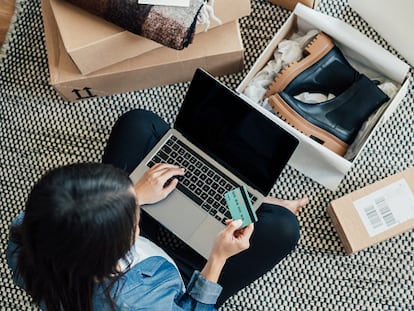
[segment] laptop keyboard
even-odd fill
[[[157,163],[167,163],[177,165],[186,169],[184,176],[178,176],[179,183],[177,185],[177,189],[181,191],[216,219],[224,224],[227,219],[232,218],[223,195],[227,192],[240,186],[239,184],[232,180],[227,176],[222,173],[196,153],[196,152],[186,145],[175,136],[171,136],[151,160],[146,165],[150,167]],[[252,204],[258,199],[255,196],[249,193]]]

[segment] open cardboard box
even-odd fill
[[[243,93],[249,82],[273,57],[273,53],[279,42],[298,30],[305,32],[312,29],[317,29],[324,32],[333,38],[336,44],[354,67],[358,70],[358,64],[363,64],[372,70],[379,73],[399,86],[399,90],[373,129],[370,136],[383,123],[389,118],[407,92],[409,82],[408,77],[409,66],[346,23],[336,18],[328,16],[298,3],[291,15],[259,57],[237,89],[240,95],[249,100]],[[274,120],[274,121],[297,137],[300,142],[298,147],[289,162],[290,165],[327,188],[333,190],[337,188],[344,176],[358,157],[369,139],[365,143],[360,149],[357,156],[351,161],[340,156],[297,130],[283,121],[273,113],[256,104],[257,108]]]
[[[127,59],[135,57],[159,48],[165,48],[156,42],[129,32],[64,0],[49,0],[63,44],[67,52],[82,74],[87,74],[120,62]],[[232,22],[236,21],[241,17],[249,15],[251,10],[250,0],[215,0],[214,5],[215,15],[220,19],[223,25]],[[196,30],[196,34],[193,40],[193,44],[199,41],[199,34],[204,33],[205,25],[197,25]],[[207,32],[211,31],[221,25],[212,19]]]
[[[86,98],[108,95],[158,86],[188,81],[191,79],[197,67],[202,67],[211,73],[217,76],[237,72],[243,69],[244,63],[244,51],[238,21],[234,21],[213,29],[207,32],[199,34],[197,40],[186,49],[179,51],[166,47],[160,48],[150,53],[132,58],[87,75],[82,75],[64,48],[50,5],[50,0],[42,0],[42,9],[48,57],[51,84],[67,101],[75,101]]]
[[[328,207],[327,211],[338,234],[343,244],[346,253],[351,254],[383,241],[414,228],[414,166],[379,181],[332,201]]]

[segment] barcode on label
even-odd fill
[[[367,217],[372,227],[373,228],[375,229],[383,225],[380,217],[374,205],[370,205],[364,209],[365,214]]]
[[[376,229],[384,225],[388,227],[392,226],[397,223],[395,218],[384,197],[379,197],[374,200],[375,205],[370,205],[364,208],[364,212],[373,229]]]
[[[381,197],[376,199],[375,200],[375,204],[376,204],[381,215],[383,220],[384,220],[386,226],[389,227],[395,224],[396,224],[396,220],[392,212],[384,198],[385,197]]]

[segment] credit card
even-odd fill
[[[253,208],[249,198],[248,193],[245,186],[241,186],[230,191],[224,194],[225,199],[233,220],[242,219],[243,223],[241,227],[242,228],[252,223],[257,222],[257,216]]]

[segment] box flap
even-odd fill
[[[414,67],[414,40],[412,40],[412,29],[414,29],[414,20],[412,15],[414,11],[414,0],[398,0],[394,1],[384,0],[349,0],[348,2],[351,7],[371,26]]]
[[[311,8],[315,8],[319,2],[319,0],[268,0],[272,3],[276,5],[278,5],[289,10],[293,10],[295,8],[296,4],[300,2],[301,3]]]

